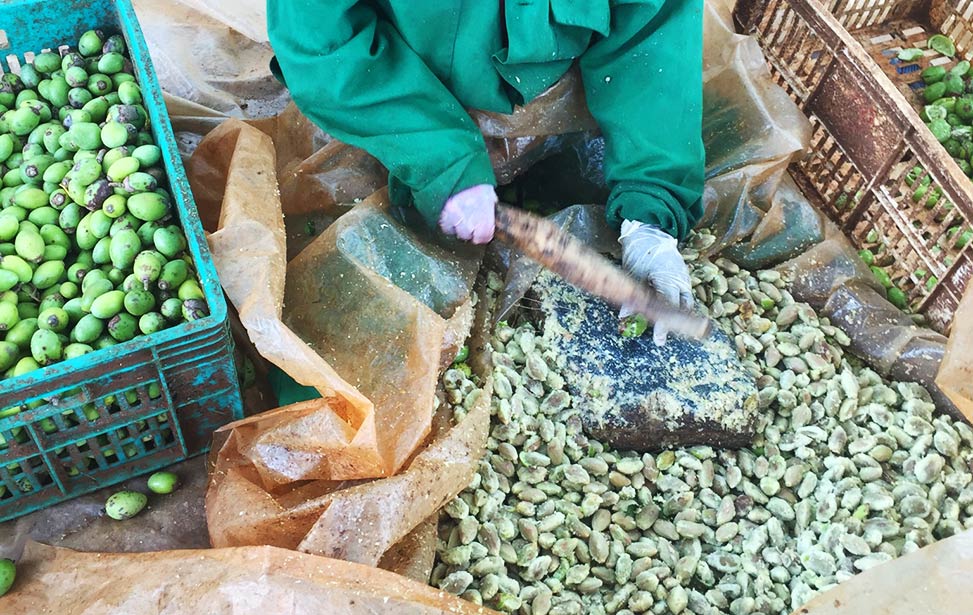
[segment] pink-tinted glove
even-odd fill
[[[457,194],[448,199],[441,213],[439,224],[442,231],[449,235],[454,235],[461,239],[478,244],[489,243],[493,238],[495,227],[495,210],[498,199],[493,186],[484,184],[472,187]]]

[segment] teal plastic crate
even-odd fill
[[[0,520],[10,519],[119,482],[206,451],[214,429],[242,416],[242,402],[226,305],[164,105],[161,92],[135,12],[129,0],[0,0],[0,70],[15,72],[36,53],[52,50],[64,51],[88,29],[124,34],[157,144],[162,150],[169,186],[208,305],[210,316],[0,382],[0,409],[28,407],[0,421]]]

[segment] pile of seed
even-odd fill
[[[697,298],[734,338],[746,366],[758,379],[763,414],[751,449],[721,452],[705,446],[642,455],[616,451],[585,436],[559,370],[563,367],[533,325],[499,326],[494,336],[495,392],[489,448],[470,486],[445,509],[432,585],[500,611],[527,615],[601,613],[789,613],[817,594],[867,569],[973,526],[973,428],[937,413],[926,390],[912,383],[889,383],[842,351],[849,338],[808,306],[794,301],[776,271],[746,272],[727,260],[711,261],[697,253],[714,239],[699,233],[684,254],[690,265]],[[476,387],[460,370],[450,370],[444,380],[451,401],[461,409]]]

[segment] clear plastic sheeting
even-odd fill
[[[13,590],[1,599],[5,613],[56,613],[60,615],[101,615],[109,612],[130,615],[156,615],[160,613],[193,613],[247,615],[302,615],[310,613],[331,613],[345,615],[371,615],[379,612],[406,615],[489,615],[494,612],[393,572],[273,547],[261,547],[168,551],[134,554],[84,553],[29,542],[20,563],[17,582]]]
[[[568,135],[530,136],[507,138],[487,138],[485,142],[498,184],[502,186],[510,183],[525,173],[534,165],[564,150],[578,145],[584,141],[585,135],[580,132]]]
[[[215,22],[225,24],[231,29],[252,40],[259,43],[268,43],[266,23],[266,0],[235,0],[231,5],[221,0],[179,0],[177,1],[211,17]]]
[[[551,87],[525,106],[516,108],[512,114],[507,115],[471,109],[470,114],[479,127],[483,135],[488,138],[514,139],[522,137],[533,137],[586,132],[597,130],[597,124],[587,109],[580,72],[575,67]]]
[[[798,256],[808,248],[824,240],[826,218],[807,201],[789,175],[784,175],[772,199],[772,206],[759,220],[749,236],[726,247],[721,253],[747,269],[758,269],[773,266],[782,260]]]
[[[235,307],[251,341],[264,358],[281,368],[302,384],[315,387],[324,399],[318,402],[319,412],[313,413],[319,450],[337,457],[348,456],[357,460],[357,475],[332,474],[326,470],[314,478],[360,478],[390,473],[374,443],[374,405],[281,321],[286,265],[282,214],[275,193],[273,140],[239,121],[230,121],[204,139],[187,170],[205,228],[213,231],[208,242],[225,292]],[[272,467],[261,468],[266,473],[273,473]]]
[[[959,416],[956,407],[934,381],[946,348],[946,338],[932,330],[917,326],[911,318],[886,300],[884,289],[864,264],[850,243],[832,223],[828,222],[825,228],[826,240],[808,249],[797,257],[776,267],[793,281],[791,291],[795,298],[808,303],[848,334],[851,340],[850,351],[864,360],[883,376],[895,380],[917,382],[927,388],[940,410]]]
[[[162,87],[166,92],[232,117],[240,118],[269,116],[281,111],[289,99],[285,89],[274,77],[268,68],[273,53],[266,40],[265,9],[254,0],[236,0],[230,4],[213,0],[134,0],[134,5]]]
[[[810,141],[811,125],[786,93],[772,81],[759,45],[755,39],[734,33],[729,8],[716,1],[707,3],[705,17],[703,134],[707,157],[706,186],[704,197],[705,213],[700,225],[710,227],[721,240],[711,249],[715,251],[751,236],[767,212],[773,210],[775,197],[788,165],[806,149]]]

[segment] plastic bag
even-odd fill
[[[275,421],[314,413],[314,402],[306,402],[261,415],[248,423],[228,426],[229,437],[216,454],[216,467],[207,497],[207,519],[212,543],[215,547],[268,544],[375,566],[389,564],[401,556],[393,548],[430,518],[434,520],[437,510],[469,484],[484,447],[489,423],[489,389],[485,389],[478,402],[462,422],[451,428],[444,413],[437,414],[430,443],[397,476],[373,481],[295,481],[285,485],[269,484],[261,478],[245,452],[257,439],[264,440],[267,433],[272,433]],[[434,549],[435,531],[419,537],[411,550]],[[427,579],[433,563],[430,556],[416,578]]]
[[[703,199],[706,211],[700,224],[711,228],[720,239],[712,249],[715,251],[749,237],[757,228],[766,212],[770,210],[788,165],[803,153],[810,142],[811,124],[784,91],[772,81],[757,40],[734,33],[729,11],[715,2],[707,2],[705,16],[703,136],[707,155],[706,188]]]
[[[944,357],[936,378],[936,383],[953,402],[968,421],[973,422],[973,326],[953,326],[946,348]],[[957,309],[954,319],[956,323],[967,323],[973,320],[973,285],[965,293],[963,298]]]
[[[333,478],[354,478],[388,473],[374,444],[364,434],[374,422],[374,408],[370,401],[345,380],[281,322],[286,262],[282,219],[279,203],[275,196],[273,143],[268,137],[238,121],[232,120],[210,134],[197,151],[187,170],[204,228],[213,231],[209,239],[211,251],[225,292],[237,310],[253,344],[264,357],[306,385],[316,387],[325,400],[317,402],[326,409],[316,415],[322,440],[329,442],[323,449],[353,456],[365,467],[357,477],[340,475]],[[366,426],[358,441],[354,437],[358,430],[348,430],[348,422]]]
[[[322,398],[285,407],[228,425],[219,432],[212,456],[215,468],[207,497],[207,520],[213,545],[274,544],[378,565],[393,548],[468,484],[485,442],[489,420],[488,397],[455,428],[449,428],[442,413],[433,415],[438,375],[464,341],[474,318],[469,294],[479,261],[479,249],[445,247],[423,242],[388,216],[381,193],[351,209],[287,266],[281,205],[276,196],[274,142],[268,135],[235,119],[215,130],[200,144],[187,169],[204,225],[211,230],[210,245],[224,288],[259,353],[300,383],[316,388]]]
[[[917,382],[927,389],[940,410],[959,417],[958,410],[934,381],[946,348],[946,337],[929,329],[916,326],[912,319],[886,300],[883,288],[864,264],[853,247],[836,226],[829,222],[826,226],[826,239],[795,258],[776,267],[792,280],[791,293],[798,300],[809,304],[848,334],[851,340],[850,350],[865,361],[883,376],[895,380]]]
[[[490,138],[510,139],[578,133],[597,130],[597,124],[587,109],[580,72],[575,65],[559,81],[528,104],[522,107],[517,107],[512,114],[507,115],[471,109],[470,114],[484,136]]]
[[[273,78],[269,65],[273,53],[265,38],[256,33],[266,31],[264,13],[254,19],[244,17],[247,8],[256,2],[252,0],[225,5],[214,0],[135,0],[134,4],[160,83],[166,92],[234,117],[259,117],[273,115],[283,109],[289,99],[286,89]],[[216,10],[219,5],[232,6],[232,12]]]
[[[745,268],[754,269],[767,268],[803,253],[807,248],[823,241],[827,222],[826,218],[807,201],[789,175],[783,176],[773,197],[771,207],[760,219],[749,236],[726,247],[721,253]]]
[[[194,8],[258,43],[268,43],[266,23],[266,2],[262,0],[236,0],[230,6],[219,0],[177,0],[181,3]],[[232,6],[232,10],[226,9]]]
[[[488,615],[494,612],[398,574],[361,565],[270,547],[167,551],[136,554],[82,553],[29,542],[19,565],[20,574],[12,591],[0,600],[6,613],[58,613],[64,615],[101,615],[105,613],[124,613],[128,615],[156,615],[160,613],[231,613],[235,615],[303,615],[307,613],[332,613],[346,615],[385,613],[417,615]]]

